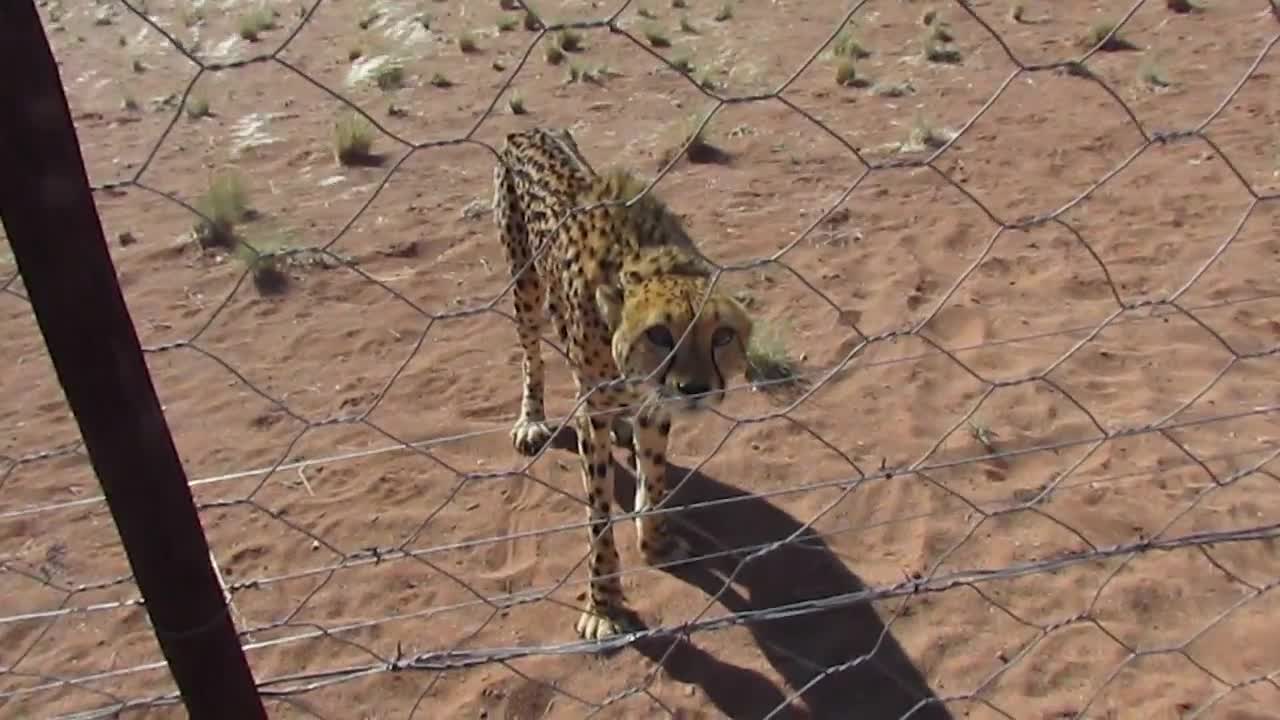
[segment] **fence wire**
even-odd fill
[[[155,373],[177,356],[214,364],[238,396],[220,401],[218,387],[196,388],[200,407],[252,402],[270,408],[256,427],[282,443],[267,454],[224,457],[192,483],[241,638],[273,717],[435,717],[502,708],[507,717],[699,717],[709,706],[730,717],[1121,717],[1175,706],[1185,717],[1216,717],[1232,706],[1275,707],[1280,660],[1265,619],[1280,577],[1275,551],[1280,522],[1269,506],[1280,458],[1275,377],[1280,344],[1264,322],[1243,337],[1211,319],[1224,310],[1265,315],[1280,291],[1263,287],[1195,302],[1192,292],[1238,243],[1247,226],[1280,207],[1280,195],[1262,190],[1210,133],[1280,44],[1280,9],[1260,1],[1254,13],[1270,33],[1250,65],[1194,125],[1174,130],[1151,130],[1116,87],[1090,68],[1141,13],[1179,4],[1133,1],[1079,54],[1050,62],[1026,63],[998,29],[992,5],[953,0],[930,11],[954,13],[1012,67],[963,124],[904,157],[877,160],[790,93],[864,19],[891,5],[864,0],[841,11],[826,38],[772,91],[733,95],[695,77],[639,20],[654,15],[630,0],[592,18],[561,22],[520,0],[500,4],[512,19],[526,16],[528,41],[473,124],[456,137],[416,142],[318,77],[315,58],[286,55],[329,2],[297,3],[277,46],[259,55],[216,61],[180,36],[172,20],[207,5],[120,0],[95,5],[95,26],[134,17],[196,69],[141,163],[126,177],[94,186],[99,199],[137,190],[209,222],[199,202],[148,180],[205,78],[271,66],[303,81],[372,124],[400,152],[324,243],[292,249],[247,246],[253,258],[187,336],[146,348]],[[848,336],[795,375],[732,386],[730,401],[757,402],[751,415],[715,410],[702,428],[697,462],[677,470],[679,506],[664,508],[695,541],[695,558],[660,569],[684,581],[666,595],[649,593],[661,577],[622,554],[629,604],[655,625],[599,643],[571,639],[585,584],[585,528],[576,473],[552,451],[507,465],[482,455],[505,446],[510,420],[413,437],[376,414],[450,323],[512,317],[505,306],[513,281],[485,299],[441,311],[346,256],[341,246],[408,162],[463,147],[498,156],[482,135],[542,49],[567,31],[629,43],[630,51],[674,72],[708,105],[643,190],[665,181],[716,118],[739,107],[781,107],[861,167],[811,221],[768,255],[720,265],[716,281],[772,273],[798,285]],[[156,650],[102,500],[68,419],[47,447],[0,446],[0,584],[7,599],[0,624],[0,707],[8,717],[139,717],[181,705]],[[253,323],[238,300],[254,282],[257,262],[303,259],[343,268],[417,317],[410,350],[356,410],[317,411],[268,388],[220,347],[219,322]],[[959,274],[907,324],[877,331],[804,268],[816,240],[865,187],[914,168],[962,198],[994,228]],[[1063,75],[1097,85],[1141,138],[1130,152],[1054,209],[1010,217],[944,168],[1017,81]],[[1240,183],[1240,211],[1171,292],[1145,297],[1126,287],[1076,214],[1155,152],[1198,143]],[[1110,310],[1088,323],[976,342],[948,342],[935,331],[937,320],[1011,235],[1061,231],[1103,277]],[[1119,424],[1098,409],[1096,388],[1062,380],[1063,369],[1112,335],[1149,339],[1132,362],[1167,354],[1178,328],[1198,334],[1217,368],[1191,386],[1164,388],[1171,401],[1147,423]],[[845,382],[904,380],[906,372],[972,386],[933,438],[884,440],[897,445],[854,451],[850,433],[901,420],[855,418],[858,408],[822,398]],[[822,452],[830,469],[752,485],[753,459],[723,460],[731,443],[761,444],[760,427],[780,427],[793,444],[763,447],[805,470],[804,452]],[[1061,413],[1077,419],[1062,431],[1001,442],[987,419],[992,407],[1012,412],[1035,397],[1045,426]],[[421,502],[396,542],[352,504],[362,495],[397,505]],[[496,527],[484,504],[513,495],[544,515],[534,523]],[[1061,347],[1030,372],[1000,366],[998,353],[1052,341]],[[16,269],[0,279],[7,328],[30,322]],[[368,478],[356,495],[321,500],[331,475]],[[1130,522],[1124,513],[1173,500],[1177,506],[1154,525]],[[518,586],[499,569],[530,545],[537,550]],[[1112,501],[1120,506],[1103,531],[1082,527]],[[358,450],[326,433],[352,429],[365,434]],[[1249,400],[1230,402],[1215,393],[1244,381]],[[257,534],[281,550],[245,550],[238,541]],[[66,10],[52,1],[41,8],[50,27]],[[367,24],[400,9],[370,4]],[[1217,633],[1230,637],[1208,652],[1196,644]],[[994,658],[964,655],[969,646],[998,648]],[[1016,483],[1011,465],[1038,459]],[[742,490],[709,478],[746,477]],[[798,9],[775,3],[779,23]],[[759,403],[771,385],[790,392]],[[1197,9],[1212,28],[1215,5]],[[1275,572],[1245,568],[1249,558]]]

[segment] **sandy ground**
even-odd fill
[[[1280,556],[1273,540],[1132,552],[1054,565],[1095,549],[1280,522],[1277,401],[1280,329],[1280,201],[1256,199],[1280,190],[1280,50],[1257,60],[1280,31],[1265,2],[1219,1],[1188,15],[1146,1],[1122,30],[1138,50],[1097,53],[1087,67],[1106,84],[1058,70],[1016,74],[1017,67],[1071,58],[1091,24],[1129,11],[1131,1],[1029,2],[1019,23],[1005,2],[972,2],[986,29],[954,3],[937,2],[960,58],[945,64],[921,59],[922,2],[872,0],[855,14],[860,86],[837,86],[832,57],[810,58],[854,5],[813,0],[741,0],[718,22],[719,3],[692,0],[684,11],[655,0],[646,4],[672,45],[652,52],[692,62],[698,80],[735,97],[786,89],[778,98],[724,106],[708,127],[723,163],[678,163],[656,188],[721,263],[777,259],[725,276],[816,383],[797,405],[795,394],[734,391],[722,411],[681,424],[672,451],[688,535],[709,560],[664,571],[640,565],[630,525],[619,526],[628,599],[649,627],[674,627],[874,589],[877,602],[699,630],[673,646],[667,633],[599,657],[574,641],[585,542],[575,458],[555,450],[523,469],[505,434],[519,405],[519,355],[507,313],[504,260],[488,217],[494,146],[512,129],[567,124],[596,165],[625,164],[653,178],[684,123],[716,102],[626,36],[596,29],[557,67],[521,26],[500,33],[498,2],[324,3],[274,61],[201,74],[190,90],[212,113],[192,120],[176,106],[197,70],[164,39],[114,2],[42,2],[93,184],[129,183],[96,193],[103,225],[148,359],[257,677],[292,695],[267,698],[273,718],[865,718],[932,717],[1267,718],[1280,704],[1280,651],[1276,619]],[[119,545],[17,278],[0,295],[0,616],[0,717],[52,717],[173,692]],[[246,179],[257,218],[241,228],[249,241],[328,249],[334,257],[297,256],[282,295],[260,293],[240,260],[191,243],[192,214],[159,193],[194,203],[215,169],[231,166]],[[149,1],[156,22],[211,63],[233,63],[276,50],[299,24],[301,2],[277,2],[277,26],[250,43],[235,34],[248,5]],[[404,142],[444,144],[415,151],[382,135],[383,166],[346,168],[333,161],[333,125],[341,103],[322,86],[344,94]],[[851,150],[876,163],[926,157],[907,141],[923,127],[944,138],[973,123],[931,168],[866,169]],[[536,7],[555,21],[602,19],[622,3],[544,1]],[[402,58],[406,87],[383,92],[368,78],[388,53]],[[569,375],[551,360],[552,413],[571,408]],[[362,672],[423,653],[457,667]],[[1146,147],[1143,134],[1202,127],[1202,137]],[[619,22],[643,41],[642,5],[632,2]],[[997,233],[1002,224],[1057,211],[1059,221]],[[164,707],[129,709],[120,717],[184,717]],[[17,273],[7,246],[0,247],[0,282]],[[788,538],[795,541],[740,566],[748,553]],[[566,82],[572,64],[598,81]],[[473,32],[478,51],[460,52],[462,33]],[[509,111],[512,88],[529,113]],[[914,577],[930,592],[903,593]]]

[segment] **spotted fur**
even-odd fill
[[[613,442],[631,442],[638,472],[635,505],[637,513],[659,508],[667,497],[666,458],[673,408],[689,410],[720,402],[728,382],[745,371],[752,322],[744,307],[711,283],[713,267],[702,257],[679,221],[651,191],[629,208],[607,202],[631,200],[644,187],[625,171],[595,172],[567,130],[536,129],[507,135],[494,176],[494,219],[512,271],[517,332],[523,355],[522,411],[510,434],[516,451],[529,456],[539,453],[556,430],[545,418],[543,362],[539,340],[549,319],[569,358],[579,397],[588,396],[575,420],[589,518],[588,600],[575,628],[586,639],[600,639],[630,628],[632,622],[624,604],[618,573],[620,564],[611,524]],[[643,513],[636,520],[638,547],[649,564],[688,558],[688,544],[668,531],[666,516]],[[610,422],[611,410],[633,420],[631,424]]]

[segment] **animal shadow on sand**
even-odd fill
[[[681,639],[649,637],[637,641],[633,647],[654,662],[661,661],[666,672],[677,681],[698,685],[721,713],[734,720],[755,720],[769,716],[778,720],[954,720],[869,602],[844,607],[745,624],[764,656],[788,686],[781,689],[759,672],[719,660],[697,646],[696,635]],[[668,502],[679,509],[671,526],[691,543],[698,560],[664,569],[719,601],[731,613],[746,613],[862,591],[867,588],[815,531],[766,500],[680,466],[668,465],[668,480],[677,491]],[[628,513],[634,506],[634,477],[631,468],[615,466],[615,494],[618,504]],[[725,553],[725,549],[754,548],[795,535],[795,540],[747,563],[726,587],[746,552]],[[799,701],[774,712],[798,693]],[[681,508],[706,503],[711,506]]]

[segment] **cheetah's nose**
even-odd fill
[[[677,384],[677,388],[683,395],[700,395],[706,393],[710,390],[709,386],[703,382],[689,381],[691,382],[681,382]]]

